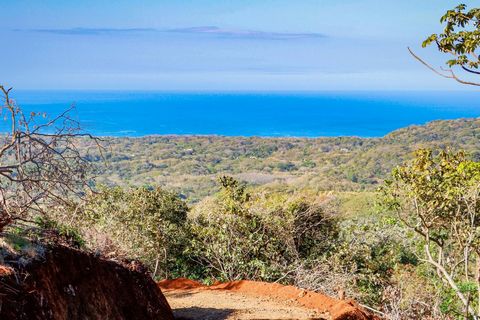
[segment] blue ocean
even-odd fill
[[[52,116],[61,112],[70,106],[75,105],[73,116],[80,121],[85,130],[99,136],[130,136],[135,137],[149,135],[214,135],[237,136],[292,137],[347,136],[380,137],[396,129],[412,125],[423,124],[432,120],[480,117],[480,92],[334,92],[312,93],[188,93],[96,91],[14,91],[13,96],[18,104],[28,111],[46,112]]]

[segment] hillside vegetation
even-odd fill
[[[286,189],[301,189],[349,191],[375,190],[393,168],[412,156],[413,151],[422,148],[444,148],[463,149],[471,153],[473,159],[480,159],[480,119],[462,119],[450,121],[435,121],[422,126],[413,126],[395,131],[382,138],[335,137],[331,138],[279,138],[200,136],[154,136],[138,138],[109,138],[109,148],[106,153],[107,166],[103,167],[98,182],[109,185],[160,185],[180,193],[191,202],[196,202],[208,195],[214,194],[218,189],[216,178],[222,175],[230,175],[249,184]],[[98,156],[91,159],[99,161],[102,159]]]

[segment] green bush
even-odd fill
[[[67,225],[63,224],[52,218],[44,216],[40,216],[35,219],[35,223],[40,227],[39,233],[51,231],[55,232],[61,239],[65,241],[70,245],[80,248],[84,248],[86,243],[78,229],[72,226]]]
[[[321,206],[315,204],[302,197],[294,197],[290,201],[286,195],[266,193],[249,194],[239,182],[230,177],[222,177],[220,181],[222,189],[215,197],[209,198],[195,206],[191,214],[192,245],[189,252],[191,256],[205,271],[204,277],[223,280],[249,279],[266,281],[289,280],[284,276],[292,272],[299,260],[322,254],[329,250],[336,236],[336,220],[329,218]]]
[[[175,276],[184,269],[183,252],[187,243],[187,218],[188,206],[175,194],[164,190],[158,187],[141,187],[125,189],[118,187],[110,188],[102,187],[98,193],[90,196],[86,210],[88,229],[93,224],[96,232],[107,236],[112,243],[114,248],[129,257],[139,259],[148,266],[155,276],[159,275],[163,277]]]

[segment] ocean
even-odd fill
[[[349,136],[372,137],[380,137],[396,129],[412,125],[419,125],[433,120],[480,117],[480,93],[471,91],[467,92],[338,92],[304,93],[191,93],[92,91],[13,91],[12,96],[25,111],[47,112],[50,116],[56,115],[74,103],[73,117],[79,120],[86,131],[99,136],[130,136],[135,137],[149,135],[214,135],[237,136],[294,137]],[[5,126],[0,126],[1,131],[5,130]]]

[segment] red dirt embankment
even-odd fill
[[[24,257],[18,256],[2,257],[9,266],[0,267],[0,319],[30,320],[91,319],[141,320],[158,319],[173,320],[173,314],[161,290],[141,266],[135,263],[123,264],[103,259],[92,254],[61,246],[43,248],[39,245],[39,256],[25,264]]]
[[[268,297],[280,302],[287,302],[302,306],[309,309],[313,309],[333,320],[378,320],[379,318],[369,313],[358,305],[353,301],[335,299],[319,293],[304,290],[291,286],[285,286],[280,284],[250,281],[237,281],[225,283],[218,283],[211,286],[205,286],[200,283],[187,279],[182,278],[173,280],[163,280],[158,283],[159,287],[166,292],[195,290],[196,291],[209,291],[234,292],[261,298]]]

